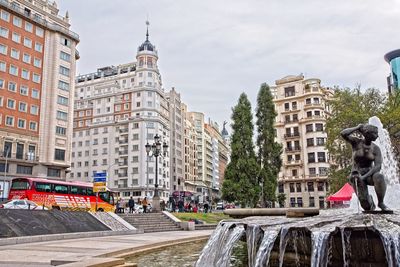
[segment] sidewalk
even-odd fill
[[[161,242],[172,242],[181,239],[207,237],[212,233],[212,230],[200,230],[196,231],[185,231],[163,232],[119,236],[97,237],[76,239],[62,240],[4,246],[0,247],[0,266],[52,266],[50,261],[80,261],[92,259],[97,262],[101,257],[112,257],[117,254],[127,253],[131,251],[139,250],[142,246],[155,246]]]

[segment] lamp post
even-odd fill
[[[4,170],[4,178],[2,188],[2,200],[4,199],[5,189],[6,182],[7,178],[6,177],[7,169],[8,157],[12,155],[9,154],[11,154],[10,147],[7,147],[5,163]]]
[[[153,200],[153,209],[156,213],[160,211],[160,199],[158,191],[158,158],[161,154],[162,152],[165,157],[168,147],[168,145],[164,141],[162,145],[160,136],[157,133],[154,137],[154,143],[150,145],[148,142],[145,146],[148,159],[154,156],[155,158],[155,184]]]

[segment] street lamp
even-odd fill
[[[148,142],[145,146],[148,159],[154,156],[155,158],[155,186],[153,200],[153,210],[156,212],[160,211],[160,199],[158,191],[158,158],[161,154],[162,152],[165,157],[168,147],[168,145],[164,141],[162,145],[160,136],[157,133],[154,137],[154,143],[150,145]]]

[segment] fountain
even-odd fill
[[[400,266],[400,216],[398,212],[400,205],[396,200],[399,196],[400,188],[397,173],[398,169],[391,150],[390,141],[378,118],[374,117],[369,120],[370,124],[378,127],[379,137],[374,143],[381,149],[383,161],[381,172],[386,178],[387,189],[385,201],[389,208],[395,209],[394,213],[365,214],[356,212],[359,201],[354,197],[350,209],[322,210],[318,216],[302,218],[289,218],[281,216],[265,216],[249,217],[238,220],[226,220],[221,222],[208,241],[195,265],[197,267],[221,266],[226,267],[246,266],[250,267],[273,266],[370,266]],[[374,192],[372,186],[367,189],[370,193]],[[241,254],[241,261],[234,260]],[[377,203],[376,193],[373,200]]]

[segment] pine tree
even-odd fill
[[[257,99],[257,107],[256,111],[257,123],[257,142],[258,154],[257,161],[261,168],[259,177],[259,181],[262,187],[262,206],[266,208],[268,201],[273,207],[276,200],[276,193],[278,174],[282,165],[282,161],[281,157],[282,151],[282,145],[275,141],[275,131],[274,124],[277,114],[274,107],[273,98],[269,86],[265,83],[263,83],[260,88]]]
[[[232,110],[232,119],[231,156],[231,160],[226,169],[222,190],[222,195],[223,199],[229,202],[239,202],[242,207],[255,207],[258,201],[260,192],[260,188],[257,177],[258,175],[259,169],[254,148],[253,139],[252,141],[254,127],[252,121],[251,105],[245,93],[242,93],[239,98],[238,103]]]

